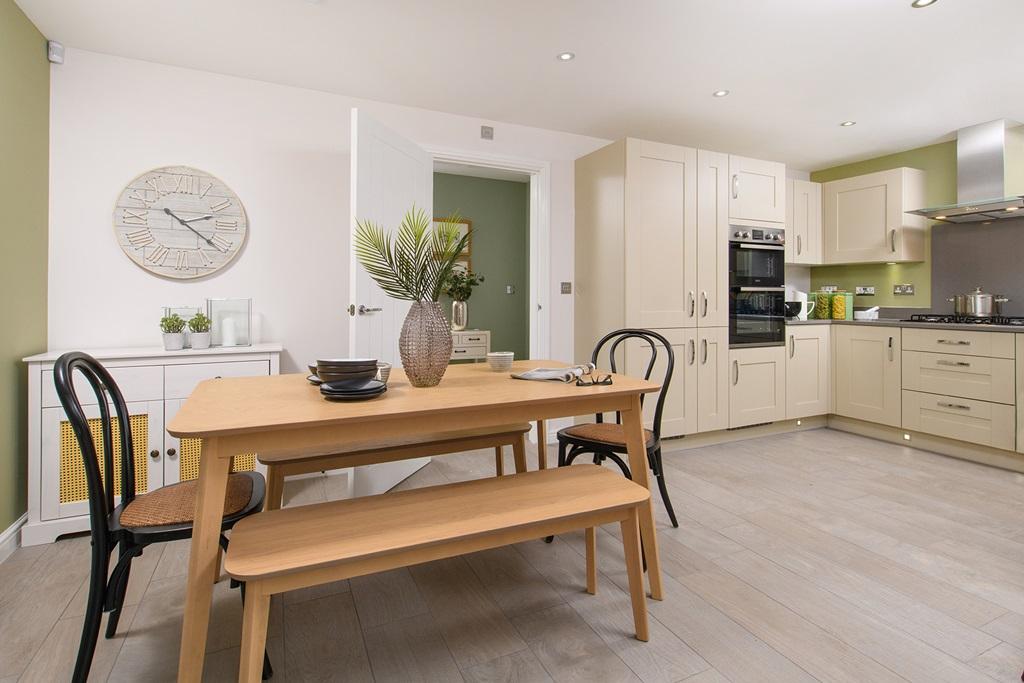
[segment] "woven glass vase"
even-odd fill
[[[413,302],[402,326],[399,341],[399,350],[404,372],[414,387],[435,387],[441,380],[446,370],[451,357],[452,347],[452,338],[450,324],[443,314],[439,302]]]

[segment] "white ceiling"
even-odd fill
[[[785,161],[796,169],[811,170],[945,140],[959,127],[998,118],[1024,120],[1024,87],[1019,82],[1024,62],[1024,0],[941,0],[926,9],[911,9],[909,0],[173,0],[16,0],[44,34],[71,47],[389,102],[614,139],[629,135]],[[554,55],[567,49],[578,54],[574,61],[559,64]],[[710,93],[729,88],[731,96],[715,100]],[[858,125],[840,129],[838,122],[854,119]]]

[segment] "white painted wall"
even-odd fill
[[[421,145],[549,161],[552,177],[550,260],[551,356],[569,361],[572,356],[572,296],[559,294],[558,282],[573,280],[573,161],[608,141],[559,132],[470,118],[69,49],[64,64],[51,67],[49,350],[159,344],[157,324],[163,305],[200,304],[207,297],[253,297],[255,310],[263,314],[263,341],[280,341],[286,348],[281,371],[294,371],[318,355],[348,351],[349,109],[355,105]],[[230,185],[246,206],[251,231],[242,255],[226,271],[204,280],[184,283],[162,280],[138,268],[119,250],[111,225],[112,204],[125,184],[144,170],[172,164],[190,165],[211,172]],[[485,142],[478,137],[480,124],[495,126],[495,140]]]

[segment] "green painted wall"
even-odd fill
[[[871,264],[816,267],[811,269],[811,287],[813,291],[824,285],[837,285],[852,292],[857,285],[875,286],[876,295],[872,297],[855,297],[856,306],[913,307],[927,308],[931,307],[931,242],[929,229],[926,245],[929,260],[920,263],[898,264]],[[953,203],[957,201],[956,174],[956,141],[951,141],[811,173],[811,181],[824,182],[900,167],[918,168],[926,171],[925,204],[931,206]],[[892,286],[897,283],[914,283],[916,295],[895,297],[892,293]]]
[[[0,318],[5,322],[0,338],[0,517],[0,532],[10,526],[26,509],[26,373],[20,358],[46,349],[48,188],[49,63],[46,58],[46,40],[11,0],[0,0],[0,208],[0,238],[4,246],[0,253]]]
[[[434,177],[434,216],[445,216],[455,211],[472,222],[473,229],[471,263],[472,270],[485,276],[485,281],[475,289],[469,301],[469,327],[491,330],[491,345],[493,351],[514,351],[517,358],[527,358],[529,349],[528,309],[529,297],[529,184],[525,183],[437,173]],[[515,294],[507,295],[504,288],[509,284],[515,286]],[[446,300],[444,304],[450,317],[450,302]]]

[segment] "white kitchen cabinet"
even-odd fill
[[[281,346],[267,344],[249,347],[213,348],[208,350],[116,349],[91,353],[109,370],[126,400],[132,432],[137,491],[141,493],[197,476],[200,453],[199,440],[177,440],[165,431],[166,424],[199,382],[212,378],[278,374]],[[20,534],[23,546],[51,542],[60,535],[89,529],[88,495],[81,453],[71,427],[58,400],[53,383],[53,367],[59,353],[46,353],[24,359],[28,366],[28,519]],[[76,376],[76,383],[86,414],[99,439],[99,409],[92,391]],[[235,471],[255,469],[254,454],[239,454],[234,460]],[[115,467],[120,458],[115,450]]]
[[[655,330],[670,342],[674,355],[674,371],[668,386],[662,418],[662,437],[672,437],[697,432],[697,363],[696,330],[682,328]],[[641,340],[631,339],[626,342],[626,374],[636,377],[644,377],[650,360],[650,346]],[[657,359],[650,379],[661,384],[667,365],[667,356],[659,346]],[[655,394],[649,394],[644,399],[645,426],[652,428],[657,399]]]
[[[926,219],[905,212],[923,207],[925,174],[922,170],[903,167],[829,182],[823,185],[824,263],[908,262],[925,260],[924,246]]]
[[[808,181],[789,179],[787,183],[786,217],[786,264],[819,265],[823,263],[822,192],[822,184]]]
[[[728,270],[729,266],[728,245],[729,223],[729,155],[699,149],[697,153],[697,251],[698,327],[724,327],[728,325]]]
[[[783,420],[786,416],[786,349],[782,346],[730,349],[729,427],[734,428]]]
[[[728,328],[698,328],[696,349],[697,359],[697,432],[706,432],[727,429],[729,425],[729,361]]]
[[[894,327],[847,325],[837,325],[834,330],[835,356],[835,411],[838,415],[896,427],[901,426],[901,329]]]
[[[831,327],[827,325],[791,325],[787,327],[786,388],[786,418],[793,419],[829,414],[830,410],[831,382]]]
[[[695,149],[631,139],[626,141],[625,197],[625,255],[626,325],[633,327],[654,329],[696,326],[697,314],[697,209],[697,153]]]
[[[902,391],[902,425],[905,429],[1006,450],[1013,450],[1015,441],[1015,409],[1012,405],[913,391]]]
[[[1015,334],[1016,360],[1016,421],[1017,425],[1016,442],[1016,450],[1024,454],[1024,334]]]
[[[731,220],[778,223],[783,224],[786,219],[786,169],[783,163],[759,160],[733,155],[729,156],[730,197],[729,204],[729,216]]]

